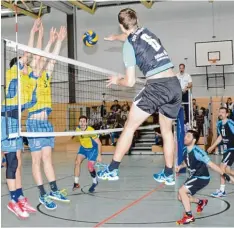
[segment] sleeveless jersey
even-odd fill
[[[147,29],[145,28],[140,28],[134,33],[129,35],[128,38],[129,43],[132,45],[135,53],[136,60],[136,64],[143,73],[145,77],[148,77],[166,70],[170,68],[174,67],[166,51],[158,37]]]
[[[15,117],[15,119],[18,115],[18,86],[17,69],[17,65],[15,65],[6,72],[6,94],[5,98],[2,103],[2,106],[1,113],[8,112],[8,117]],[[21,105],[21,111],[23,111],[33,106],[36,102],[36,79],[33,75],[32,69],[29,66],[28,69],[29,75],[25,74],[21,71],[23,67],[19,66],[20,76],[20,89],[21,95],[20,99]],[[14,113],[14,116],[12,116],[12,113]]]

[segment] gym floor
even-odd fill
[[[175,221],[183,217],[183,207],[177,199],[177,190],[186,178],[185,174],[181,175],[177,178],[176,186],[165,186],[154,181],[152,174],[159,171],[163,168],[164,160],[162,155],[134,155],[125,157],[120,168],[120,181],[114,182],[100,181],[95,193],[89,194],[88,189],[92,181],[87,170],[86,161],[82,166],[82,171],[80,179],[81,189],[75,192],[72,191],[73,181],[73,170],[75,153],[68,153],[54,152],[53,156],[55,168],[57,176],[57,183],[60,189],[65,188],[67,189],[71,202],[68,204],[58,203],[58,208],[54,211],[49,211],[39,204],[38,197],[38,190],[33,181],[31,169],[31,157],[29,152],[23,152],[23,183],[25,195],[29,198],[32,205],[37,207],[38,211],[35,215],[31,215],[29,219],[20,222],[6,207],[9,199],[8,191],[5,181],[5,168],[2,169],[2,211],[1,215],[2,221],[2,227],[98,227],[159,227],[171,227],[176,226]],[[233,227],[234,206],[234,185],[227,185],[227,197],[223,199],[218,199],[208,196],[219,187],[219,174],[210,171],[212,176],[210,184],[196,195],[199,198],[207,198],[209,201],[202,214],[198,215],[195,212],[195,205],[193,205],[193,210],[196,220],[193,226],[200,227]],[[218,155],[212,155],[212,160],[218,164],[222,157]],[[106,154],[103,158],[103,162],[106,163],[110,161],[112,157]],[[49,190],[48,183],[45,188]]]

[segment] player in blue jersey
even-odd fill
[[[182,93],[179,81],[172,69],[174,67],[166,51],[158,37],[147,29],[139,26],[136,12],[131,9],[127,8],[120,11],[118,18],[119,24],[123,34],[115,37],[119,40],[125,41],[123,47],[123,58],[126,69],[125,75],[113,76],[109,78],[107,86],[116,85],[131,87],[135,86],[136,78],[135,70],[137,65],[142,72],[147,81],[145,86],[140,91],[135,98],[123,131],[118,141],[112,162],[107,168],[97,173],[100,179],[119,180],[118,169],[122,158],[129,149],[131,145],[134,133],[139,126],[150,116],[157,111],[159,111],[159,119],[164,146],[165,167],[160,173],[154,174],[154,179],[159,182],[163,182],[168,185],[174,185],[175,181],[173,173],[174,140],[172,130],[172,123],[177,117],[181,104]],[[111,38],[109,40],[115,40]]]
[[[185,209],[185,213],[182,219],[177,221],[177,224],[187,224],[196,221],[191,211],[191,203],[197,204],[197,211],[198,213],[202,212],[205,206],[207,205],[208,201],[207,199],[200,199],[192,197],[194,194],[202,189],[207,186],[210,180],[210,176],[207,165],[212,169],[220,174],[225,179],[230,182],[234,182],[234,178],[226,174],[221,170],[219,166],[212,162],[205,151],[204,151],[196,145],[199,139],[199,135],[197,131],[190,130],[186,133],[184,141],[185,147],[183,151],[183,155],[184,161],[176,168],[176,172],[178,172],[183,168],[187,167],[190,175],[183,185],[179,190],[178,197],[179,201],[181,201]]]
[[[222,106],[219,110],[219,116],[220,120],[217,125],[218,135],[219,135],[215,142],[214,143],[209,149],[208,147],[208,152],[211,153],[216,147],[218,145],[222,142],[224,150],[223,158],[220,167],[223,171],[233,176],[234,176],[234,170],[231,169],[231,167],[234,162],[234,121],[228,118],[229,113],[227,108],[223,107]],[[211,194],[214,197],[224,197],[226,196],[225,187],[225,180],[222,175],[221,178],[220,183],[221,181],[220,187],[217,191]]]

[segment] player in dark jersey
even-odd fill
[[[223,143],[224,151],[222,162],[221,161],[220,167],[223,171],[233,176],[234,176],[234,170],[230,169],[234,161],[234,121],[228,118],[229,113],[227,108],[223,107],[222,106],[219,110],[219,116],[220,120],[217,125],[218,134],[219,136],[214,143],[207,151],[210,153],[215,149],[217,145],[219,145],[221,141]],[[226,196],[225,187],[225,180],[221,175],[220,189],[219,189],[215,192],[211,194],[214,197],[224,197]]]
[[[182,93],[180,84],[172,69],[174,67],[167,53],[157,36],[144,27],[138,27],[138,21],[136,13],[134,10],[128,8],[120,11],[118,18],[121,30],[126,35],[120,35],[120,40],[124,40],[126,38],[123,48],[123,57],[126,69],[125,75],[116,76],[112,76],[109,78],[107,86],[111,86],[113,84],[122,86],[133,87],[136,81],[135,74],[135,66],[137,65],[147,80],[146,84],[137,95],[135,98],[123,131],[118,141],[112,162],[107,168],[97,173],[100,179],[119,180],[118,172],[118,168],[123,157],[129,149],[131,145],[134,133],[139,126],[150,116],[157,111],[159,111],[159,119],[164,146],[165,165],[165,169],[159,173],[154,174],[154,179],[159,182],[163,182],[168,185],[174,185],[175,181],[173,173],[173,165],[174,141],[172,131],[172,121],[177,118],[178,113],[181,106],[181,101]]]
[[[194,198],[193,195],[200,190],[207,186],[210,180],[210,177],[207,165],[212,169],[217,172],[230,182],[234,182],[234,178],[224,173],[221,168],[211,161],[206,152],[200,148],[195,144],[198,142],[199,136],[198,132],[190,130],[186,133],[184,141],[185,147],[183,151],[183,156],[184,160],[182,164],[175,168],[177,173],[181,169],[187,167],[190,175],[188,179],[185,182],[183,186],[179,189],[178,198],[182,203],[185,209],[185,213],[182,219],[177,221],[177,224],[187,224],[196,221],[191,211],[191,203],[197,203],[197,211],[198,213],[202,212],[205,206],[207,205],[208,201],[207,199],[202,199]]]

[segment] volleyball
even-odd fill
[[[86,32],[85,32],[83,36],[83,41],[86,46],[91,47],[95,45],[98,41],[98,36],[94,31],[90,30]]]

